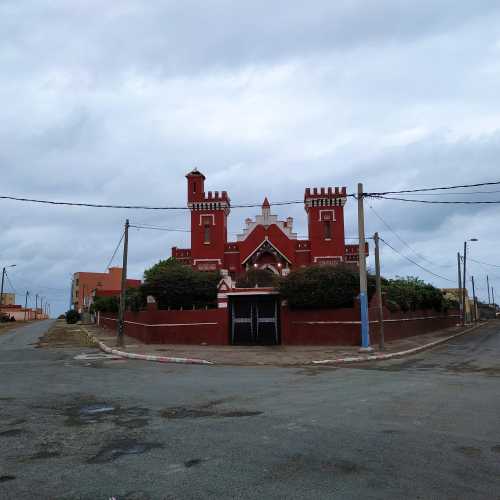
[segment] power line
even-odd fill
[[[65,202],[27,198],[23,198],[10,196],[0,196],[0,199],[15,201],[54,205],[59,206],[72,206],[79,207],[100,208],[123,209],[146,210],[190,210],[190,208],[186,206],[157,206],[135,205],[102,204],[82,202]],[[304,200],[293,200],[289,201],[283,201],[270,203],[271,206],[275,206],[299,204],[303,204]],[[231,208],[252,208],[261,207],[262,203],[255,203],[231,205]],[[354,195],[346,195],[350,197]],[[211,203],[208,200],[207,203]]]
[[[372,194],[365,194],[365,196],[370,198],[377,199],[381,199],[399,201],[416,203],[433,204],[487,204],[500,204],[500,200],[484,201],[462,201],[458,200],[448,201],[424,200],[412,199],[396,197],[389,197],[380,195]]]
[[[10,280],[9,276],[7,272],[7,270],[5,270],[5,275],[10,286],[13,292],[16,293],[16,291]]]
[[[108,270],[115,257],[117,252],[124,237],[125,233],[123,231],[120,239],[109,261],[104,271],[105,273]]]
[[[365,195],[382,195],[393,194],[412,193],[428,191],[448,190],[455,189],[473,187],[477,187],[493,185],[500,185],[500,181],[493,181],[491,182],[487,182],[472,184],[456,185],[427,188],[421,188],[404,190],[379,192],[365,193]]]
[[[488,263],[473,259],[469,257],[468,256],[468,260],[470,260],[474,262],[479,264],[496,268],[500,268],[500,265],[497,265]]]
[[[438,193],[434,192],[430,193],[422,192],[418,192],[420,193],[406,193],[406,196],[454,196],[458,193],[450,192],[446,192]],[[458,194],[462,195],[466,195],[487,194],[491,194],[500,193],[500,190],[492,190],[490,191],[465,191],[467,192],[462,191]]]
[[[450,282],[454,283],[455,281],[440,275],[428,269],[416,262],[412,259],[406,256],[400,252],[391,245],[388,242],[381,238],[379,238],[382,242],[390,248],[396,253],[424,271],[434,276],[447,281]]]
[[[395,231],[374,209],[370,203],[369,207],[376,216],[385,226],[390,231],[409,249],[413,252],[416,256],[432,265],[439,267],[451,267],[448,265],[442,266],[435,263],[431,261],[419,253],[410,246],[403,238],[398,235]]]

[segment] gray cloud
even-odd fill
[[[261,202],[266,194],[272,200],[301,199],[305,186],[347,185],[351,192],[361,180],[370,191],[498,179],[500,105],[497,96],[500,77],[500,7],[497,2],[401,2],[397,1],[285,2],[250,2],[236,6],[233,2],[115,2],[105,7],[98,1],[41,3],[15,0],[0,3],[0,110],[0,193],[64,200],[182,206],[185,202],[185,173],[195,165],[207,175],[208,189],[228,189],[234,203]],[[0,205],[0,264],[17,263],[10,276],[19,292],[25,288],[46,294],[59,311],[67,307],[70,273],[79,270],[104,270],[118,240],[125,218],[177,228],[188,228],[188,214],[50,207],[2,201]],[[372,206],[415,250],[433,260],[435,272],[454,278],[456,253],[467,235],[481,238],[472,251],[480,261],[496,262],[500,240],[493,228],[499,213],[495,206],[423,206],[376,200]],[[170,246],[189,246],[189,234],[133,230],[131,234],[131,275],[140,277],[145,267],[170,254]],[[418,274],[440,285],[446,285],[384,248],[385,274]],[[404,253],[418,259],[367,209],[367,232],[377,231]],[[306,221],[302,205],[274,208],[281,217],[294,216],[299,234],[306,234]],[[238,233],[245,217],[255,215],[256,209],[234,209],[230,217],[230,233]],[[347,235],[355,235],[356,203],[347,204]],[[483,277],[486,269],[472,266],[473,271]],[[492,278],[500,293],[500,276]]]

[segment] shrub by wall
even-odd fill
[[[281,279],[278,286],[279,291],[282,297],[287,300],[290,309],[303,309],[346,308],[353,307],[355,299],[359,294],[359,271],[353,266],[341,265],[333,266],[313,266],[294,270],[287,276]],[[372,296],[375,290],[375,281],[373,276],[369,275],[368,284],[368,296]]]

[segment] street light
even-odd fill
[[[2,274],[1,282],[0,295],[0,307],[2,306],[3,302],[3,298],[4,282],[4,278],[6,273],[6,269],[9,268],[14,267],[17,265],[15,264],[11,264],[13,265],[5,266],[3,267]]]
[[[462,325],[465,326],[466,318],[466,269],[467,247],[467,242],[475,242],[480,241],[476,238],[471,238],[465,241],[464,242],[464,254],[463,277],[463,287],[462,294],[463,310]]]

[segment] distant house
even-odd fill
[[[118,295],[121,289],[122,267],[110,267],[107,273],[85,272],[78,272],[74,273],[72,281],[72,307],[79,312],[83,312],[88,309],[92,301],[95,291],[99,294],[112,295]],[[133,288],[141,286],[141,280],[133,279],[127,279],[127,288]]]

